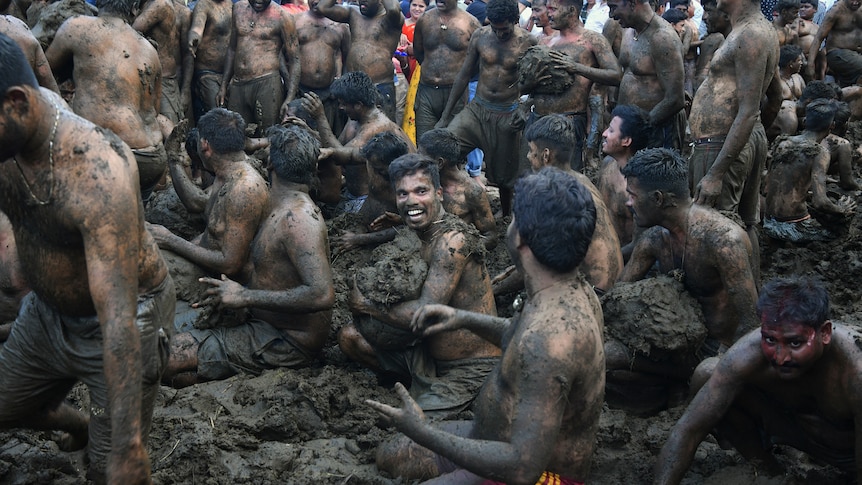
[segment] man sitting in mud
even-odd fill
[[[684,287],[700,304],[705,320],[707,334],[706,341],[696,354],[697,360],[723,353],[735,340],[737,328],[748,329],[756,327],[755,304],[757,294],[750,264],[752,250],[747,235],[741,227],[713,209],[692,203],[688,186],[688,169],[686,161],[674,150],[660,149],[643,149],[630,159],[622,171],[627,180],[628,204],[633,212],[635,224],[645,230],[636,242],[633,252],[620,277],[621,282],[642,280],[657,262],[660,273],[674,276],[681,280]],[[650,385],[685,385],[696,363],[689,355],[676,359],[690,364],[683,365],[670,359],[660,362],[635,354],[618,341],[610,340],[605,345],[607,357],[608,385],[618,389],[624,402],[635,384]]]
[[[131,148],[136,157],[142,197],[145,204],[165,173],[167,162],[162,133],[158,120],[161,95],[161,67],[157,51],[152,45],[129,25],[138,2],[134,0],[98,0],[99,17],[80,16],[71,18],[60,26],[46,54],[53,73],[61,80],[71,77],[76,87],[74,98],[71,105],[74,112],[103,128],[110,129]]]
[[[426,339],[468,328],[506,351],[484,384],[474,406],[474,421],[449,422],[433,427],[402,385],[395,385],[403,407],[396,408],[373,401],[366,401],[408,437],[400,437],[378,448],[377,468],[407,479],[424,479],[441,476],[435,483],[466,483],[581,484],[588,478],[603,404],[604,358],[602,343],[602,313],[598,299],[578,267],[587,251],[597,217],[590,192],[573,177],[557,169],[547,167],[516,182],[513,219],[507,232],[507,248],[526,281],[528,300],[521,313],[509,320],[440,305],[427,305],[418,311],[410,326]]]
[[[832,239],[834,235],[812,218],[808,210],[807,202],[810,190],[812,207],[822,213],[834,215],[852,215],[856,202],[845,196],[837,205],[827,196],[826,178],[830,160],[829,150],[820,143],[829,134],[836,111],[836,101],[819,99],[807,105],[805,119],[805,130],[797,136],[780,138],[776,141],[766,185],[764,232],[772,238],[795,243],[805,243]]]
[[[245,145],[245,123],[239,114],[222,108],[216,108],[200,118],[198,125],[199,135],[199,146],[198,151],[204,169],[215,174],[215,179],[205,192],[201,190],[190,181],[182,166],[183,156],[179,153],[182,136],[177,129],[172,135],[170,159],[172,181],[179,197],[190,212],[204,212],[208,221],[205,231],[191,242],[172,233],[164,226],[149,224],[149,228],[160,248],[169,250],[199,266],[212,275],[224,274],[231,278],[239,278],[248,260],[250,247],[256,232],[267,214],[269,195],[265,180],[247,161],[243,149]]]
[[[267,368],[305,366],[312,362],[326,342],[331,321],[331,310],[335,299],[333,281],[330,265],[326,226],[320,211],[307,193],[315,182],[314,169],[319,151],[319,142],[307,131],[297,127],[274,126],[269,129],[271,178],[271,209],[258,231],[251,248],[249,283],[245,287],[227,277],[202,279],[212,287],[207,292],[208,298],[200,303],[222,309],[248,309],[249,319],[240,325],[179,333],[173,338],[170,362],[164,378],[166,384],[181,387],[205,380],[224,379],[241,372],[258,374]]]
[[[862,336],[854,329],[830,321],[828,293],[821,283],[808,277],[793,276],[772,280],[763,286],[757,306],[757,315],[761,325],[735,343],[721,359],[714,358],[704,361],[697,369],[692,387],[699,390],[679,421],[672,429],[656,463],[655,484],[679,484],[693,460],[698,444],[712,431],[722,445],[730,444],[747,459],[758,464],[758,470],[768,475],[782,474],[782,466],[771,451],[775,444],[784,444],[809,454],[817,461],[830,464],[845,472],[853,480],[862,480],[862,458],[858,443],[860,430],[855,428],[862,419],[862,351],[859,343]]]
[[[576,129],[573,121],[565,115],[553,114],[540,118],[527,128],[524,135],[529,145],[528,159],[534,173],[547,166],[555,167],[568,173],[577,179],[579,183],[587,188],[592,195],[596,213],[596,227],[581,269],[598,294],[601,295],[610,290],[622,271],[623,263],[619,240],[610,214],[598,190],[585,175],[572,169],[569,162],[572,152],[575,148]],[[510,293],[522,289],[524,284],[523,277],[516,267],[510,267],[504,274],[495,277],[494,294]]]
[[[408,154],[395,160],[389,167],[390,178],[395,189],[398,209],[406,225],[418,235],[421,242],[420,255],[428,264],[428,272],[416,299],[387,306],[371,301],[354,285],[348,304],[362,326],[368,317],[403,331],[411,340],[410,323],[420,307],[430,303],[446,304],[456,308],[496,316],[496,307],[484,258],[485,251],[477,230],[455,216],[445,212],[442,205],[442,191],[436,162],[420,154]],[[348,357],[376,371],[395,376],[409,385],[412,394],[422,409],[442,415],[461,411],[470,405],[482,383],[497,361],[500,351],[494,344],[467,330],[456,330],[437,334],[396,350],[384,350],[365,338],[355,323],[343,326],[338,336],[339,346]]]
[[[153,408],[168,350],[167,334],[174,313],[175,293],[173,282],[152,238],[145,229],[138,177],[132,152],[118,137],[60,106],[57,94],[40,88],[22,50],[7,36],[0,34],[0,159],[0,209],[11,222],[25,279],[34,290],[24,298],[21,310],[0,355],[0,427],[66,431],[60,445],[68,451],[88,447],[88,479],[98,483],[150,483],[150,466],[146,446]],[[88,415],[63,401],[78,379],[89,388]]]

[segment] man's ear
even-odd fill
[[[826,320],[822,325],[819,331],[821,335],[821,341],[824,345],[828,345],[831,341],[832,333],[833,328],[831,320]]]
[[[632,138],[630,137],[625,137],[621,139],[620,145],[624,147],[628,147],[631,146],[632,142]]]
[[[551,161],[551,152],[549,148],[544,148],[542,151],[542,165],[548,165]]]
[[[667,198],[666,194],[659,190],[654,190],[649,193],[649,199],[656,203],[659,207],[663,206],[663,205]]]
[[[30,98],[29,94],[25,88],[21,86],[11,86],[5,93],[1,103],[5,114],[10,110],[17,116],[22,116],[30,110]]]

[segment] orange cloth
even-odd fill
[[[584,485],[584,482],[582,482],[567,478],[555,473],[545,471],[538,480],[535,485]],[[481,485],[506,485],[506,483],[489,480],[485,480]]]

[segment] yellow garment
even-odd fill
[[[402,119],[402,128],[413,143],[417,146],[414,104],[421,74],[421,66],[417,64],[416,68],[411,77],[411,81],[408,90],[405,107]]]

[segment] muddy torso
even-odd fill
[[[192,15],[192,26],[197,29],[196,24],[204,22],[200,42],[195,55],[195,70],[208,70],[216,72],[224,72],[225,56],[229,47],[232,17],[232,3],[227,0],[198,0]]]
[[[471,15],[461,11],[454,12],[446,18],[442,18],[437,9],[426,12],[417,22],[414,41],[419,38],[424,50],[424,57],[421,74],[422,82],[435,85],[452,85],[461,66],[465,60],[471,35],[479,26],[478,21]],[[440,25],[446,25],[445,30]]]
[[[314,88],[328,88],[335,77],[341,74],[342,52],[343,41],[350,35],[345,26],[322,16],[316,16],[309,10],[296,17],[296,25],[299,41],[299,54],[302,64],[300,83],[303,87]]]
[[[394,77],[391,58],[399,43],[401,32],[401,25],[396,25],[387,21],[385,16],[367,17],[361,14],[358,9],[351,8],[349,21],[351,38],[351,47],[344,68],[346,72],[357,71],[364,71],[374,83],[393,82]]]
[[[514,28],[515,34],[505,43],[499,41],[489,25],[481,28],[474,33],[477,51],[479,56],[479,77],[476,96],[493,103],[514,103],[520,94],[517,81],[518,77],[517,62],[527,49],[536,43],[535,39],[518,27]]]
[[[288,13],[278,5],[273,2],[262,12],[255,12],[247,1],[242,0],[233,6],[233,24],[237,35],[233,77],[237,80],[250,80],[266,75],[279,72],[280,64],[279,60],[283,52],[286,37],[294,32],[293,21]]]
[[[133,25],[138,30],[145,36],[154,41],[162,67],[163,77],[175,77],[180,69],[182,56],[180,50],[180,31],[181,23],[178,17],[173,0],[148,0]],[[139,22],[143,20],[150,23],[144,31]]]
[[[589,93],[593,82],[584,76],[574,75],[574,84],[562,93],[553,95],[545,94],[539,94],[531,96],[537,113],[543,114],[573,112],[580,113],[585,113],[587,109]],[[599,67],[594,51],[599,48],[608,48],[604,44],[597,46],[599,34],[584,29],[574,41],[567,38],[557,37],[550,45],[552,49],[565,53],[578,63],[590,67]]]
[[[853,11],[846,7],[845,1],[836,2],[833,14],[835,21],[829,34],[826,38],[825,48],[827,52],[836,49],[848,49],[862,53],[862,9]]]

